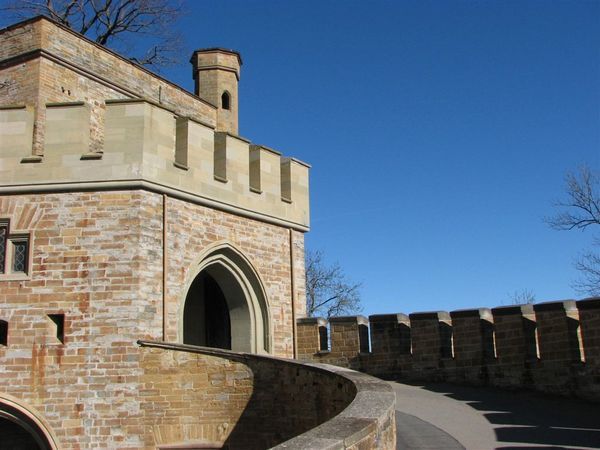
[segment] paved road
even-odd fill
[[[398,449],[465,449],[479,450],[494,449],[513,450],[531,448],[562,449],[600,449],[600,405],[577,400],[543,395],[538,393],[440,384],[414,385],[391,383],[396,393],[397,401],[397,413]]]

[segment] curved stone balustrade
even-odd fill
[[[146,443],[163,449],[186,445],[234,449],[238,448],[319,449],[323,448],[348,449],[395,449],[395,396],[389,385],[368,375],[343,368],[313,363],[307,364],[268,356],[233,352],[224,350],[152,341],[137,341],[141,348],[141,381],[140,394],[145,400],[142,407],[142,423],[153,428],[154,442]]]

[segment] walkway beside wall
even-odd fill
[[[495,449],[543,448],[594,449],[600,448],[600,405],[579,400],[552,396],[526,391],[513,391],[482,387],[470,387],[440,383],[411,385],[390,382],[397,395],[397,449],[442,449],[446,450],[463,448],[476,450]]]

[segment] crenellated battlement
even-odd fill
[[[34,125],[44,128],[43,153],[35,155],[33,149],[34,112],[31,106],[0,107],[0,193],[57,188],[99,188],[117,185],[123,187],[140,185],[225,209],[232,209],[269,221],[284,222],[290,226],[305,230],[309,223],[308,200],[308,165],[295,159],[282,157],[280,153],[263,146],[252,145],[249,141],[225,132],[218,132],[211,126],[142,99],[105,100],[104,122],[95,132],[103,136],[103,145],[94,151],[92,147],[91,106],[85,102],[51,103],[45,105],[45,121]]]
[[[523,305],[444,312],[374,315],[369,317],[357,316],[330,319],[329,323],[323,318],[298,319],[298,359],[323,362],[346,366],[385,378],[438,381],[445,380],[463,383],[486,384],[505,387],[530,388],[546,392],[570,394],[600,401],[600,297],[576,301],[572,300]]]
[[[0,152],[0,193],[93,189],[144,188],[212,207],[303,231],[309,228],[308,165],[264,146],[256,145],[237,135],[239,100],[236,94],[242,60],[237,52],[221,49],[198,50],[194,53],[192,74],[196,82],[196,94],[189,92],[115,53],[44,17],[37,17],[0,30]],[[222,68],[235,67],[234,74]]]

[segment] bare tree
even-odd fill
[[[521,289],[508,294],[509,299],[511,304],[515,305],[532,304],[536,301],[535,295],[532,290],[526,289]]]
[[[581,254],[575,263],[576,269],[580,271],[581,275],[580,279],[574,282],[573,286],[578,291],[593,296],[600,296],[600,253],[596,252],[590,250]],[[595,238],[593,246],[600,249],[600,239]]]
[[[586,166],[582,166],[577,173],[568,173],[566,177],[566,191],[568,200],[556,205],[564,210],[554,216],[546,219],[547,223],[556,230],[571,230],[578,229],[582,231],[592,227],[600,226],[600,174],[596,173]],[[581,254],[575,263],[575,268],[581,272],[582,278],[574,283],[574,288],[579,292],[591,295],[600,295],[600,253],[592,249]],[[596,237],[593,244],[593,248],[600,248],[600,238]]]
[[[330,317],[356,313],[361,310],[359,290],[362,283],[353,283],[348,281],[339,264],[326,265],[321,251],[306,251],[306,280],[307,302],[307,315],[311,317],[322,315]]]
[[[109,47],[128,56],[131,60],[141,64],[159,66],[174,63],[177,57],[176,53],[180,46],[180,36],[175,32],[174,22],[181,16],[182,5],[180,0],[7,0],[1,10],[7,12],[10,19],[21,19],[36,15],[44,15],[84,35],[98,43]],[[137,44],[141,41],[150,47],[144,54],[135,56]],[[132,40],[133,35],[138,38]]]

